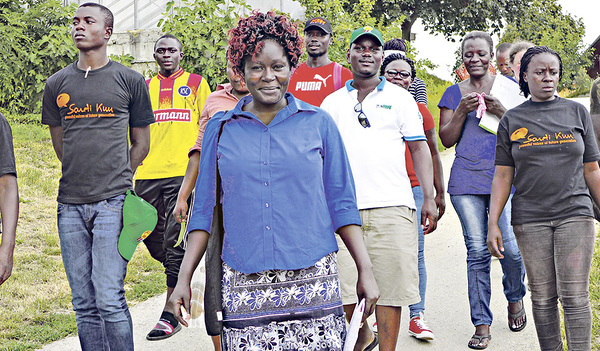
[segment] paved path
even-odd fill
[[[432,342],[421,342],[407,335],[408,317],[407,308],[403,312],[399,341],[397,350],[410,350],[443,351],[468,350],[467,343],[474,331],[470,320],[466,276],[466,252],[459,220],[447,197],[447,210],[436,231],[426,237],[426,263],[428,270],[428,287],[426,301],[426,318],[437,339]],[[212,344],[201,322],[199,327],[185,328],[175,336],[164,341],[150,342],[145,340],[146,333],[153,327],[164,304],[165,295],[163,294],[136,305],[131,310],[133,318],[136,350],[147,351],[185,351],[189,350],[206,351],[212,350]],[[492,310],[496,318],[491,330],[493,338],[487,350],[518,351],[539,349],[532,318],[529,294],[525,297],[529,325],[522,332],[514,333],[509,330],[507,324],[507,303],[502,292],[501,275],[501,267],[498,260],[492,260]],[[54,351],[67,351],[79,349],[77,337],[69,337],[46,346],[41,350]],[[454,155],[454,149],[443,151],[442,156],[445,175],[447,180]]]

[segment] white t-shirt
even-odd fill
[[[397,206],[405,206],[416,209],[409,178],[407,174],[405,159],[405,141],[426,140],[422,119],[415,101],[408,91],[388,82],[382,76],[380,85],[365,97],[362,103],[362,110],[372,126],[365,129],[358,121],[358,112],[355,112],[355,107],[358,103],[358,91],[351,86],[352,81],[346,82],[346,87],[327,96],[321,105],[334,119],[342,136],[349,158],[356,187],[358,208],[363,209]]]

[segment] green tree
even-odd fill
[[[5,37],[0,43],[0,54],[4,59],[0,69],[0,108],[11,113],[39,111],[43,89],[46,80],[49,76],[75,60],[77,56],[77,50],[71,42],[68,23],[71,21],[76,5],[64,6],[61,1],[53,0],[0,0],[0,32]]]
[[[236,25],[238,17],[237,13],[251,10],[243,0],[184,0],[176,2],[180,4],[175,6],[175,1],[169,1],[166,8],[167,12],[164,20],[159,21],[158,25],[164,33],[170,33],[176,36],[182,41],[184,56],[180,64],[187,71],[200,74],[208,80],[211,89],[215,89],[217,85],[226,81],[226,50],[228,42],[227,32]]]
[[[589,83],[583,79],[576,79],[580,68],[589,66],[590,62],[589,55],[583,42],[583,37],[585,33],[585,27],[582,20],[563,12],[561,5],[555,0],[533,0],[526,12],[514,22],[509,24],[500,41],[505,42],[513,42],[519,40],[526,40],[538,45],[546,45],[558,52],[563,64],[563,77],[558,89],[568,88],[572,90],[577,90],[573,83],[587,84],[589,90]]]
[[[492,33],[497,33],[508,23],[519,17],[524,10],[528,6],[529,0],[482,0],[476,1],[460,0],[433,1],[429,0],[375,0],[371,15],[375,18],[382,19],[382,23],[385,27],[396,21],[401,21],[402,38],[407,41],[411,40],[412,25],[420,18],[424,25],[425,29],[432,33],[437,32],[442,34],[448,39],[454,42],[453,35],[461,36],[472,30],[487,30],[491,29]],[[351,7],[360,0],[350,0]]]

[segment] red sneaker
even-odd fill
[[[432,331],[428,327],[424,319],[422,311],[418,316],[414,317],[410,320],[409,329],[408,334],[418,339],[423,340],[429,341],[434,340],[434,335]]]

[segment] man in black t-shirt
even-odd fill
[[[1,220],[0,263],[0,286],[11,276],[13,261],[13,253],[15,244],[16,230],[19,209],[18,192],[15,161],[11,129],[5,117],[0,112],[0,216]]]
[[[132,175],[148,153],[150,140],[150,124],[155,121],[145,80],[140,74],[108,59],[106,47],[112,33],[113,15],[109,9],[96,3],[85,3],[79,7],[73,18],[71,33],[76,46],[79,50],[79,60],[51,76],[47,81],[43,100],[42,123],[49,125],[53,146],[63,166],[58,193],[58,229],[64,266],[70,284],[80,343],[83,350],[133,350],[132,320],[125,300],[124,281],[128,262],[119,253],[117,244],[122,227],[123,205],[126,191],[132,188]],[[129,148],[128,135],[131,143]]]

